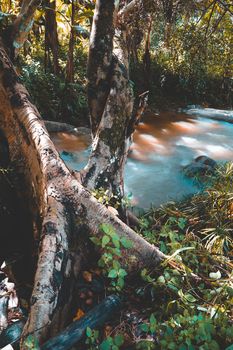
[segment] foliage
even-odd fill
[[[105,189],[101,187],[92,191],[93,196],[101,203],[107,206],[111,206],[117,209],[122,206],[126,208],[131,206],[131,204],[132,194],[130,193],[126,196],[120,199],[117,195],[112,193],[109,189],[105,190]]]
[[[29,350],[38,350],[40,349],[38,340],[32,335],[29,335],[26,339],[24,343],[25,348]]]
[[[196,195],[181,203],[171,203],[158,209],[152,209],[141,218],[141,233],[152,243],[158,246],[164,253],[172,255],[173,259],[168,259],[164,270],[150,271],[145,269],[140,272],[145,285],[138,288],[137,293],[142,297],[149,293],[150,302],[154,301],[156,306],[151,308],[153,313],[141,326],[146,335],[154,336],[159,349],[225,349],[233,343],[233,315],[232,310],[233,294],[232,253],[233,249],[232,230],[232,219],[228,219],[231,212],[232,196],[233,166],[231,162],[219,167],[214,177],[206,177],[206,187],[204,192]],[[211,232],[213,236],[208,236],[211,227],[215,227]],[[138,343],[143,346],[144,339]],[[174,257],[175,251],[180,253]],[[193,250],[183,248],[193,247]]]
[[[98,263],[107,277],[111,279],[111,284],[112,288],[118,291],[122,290],[124,286],[125,282],[125,278],[127,274],[126,270],[120,265],[119,259],[121,256],[121,249],[129,249],[132,245],[131,241],[123,237],[119,237],[111,225],[107,224],[102,224],[100,228],[103,233],[101,238],[92,237],[91,239],[94,244],[101,247],[103,249],[103,253]]]
[[[140,233],[151,243],[159,247],[168,257],[163,266],[154,270],[144,269],[140,271],[141,281],[127,279],[128,284],[124,286],[124,295],[133,302],[134,298],[139,298],[138,306],[140,314],[136,324],[128,325],[128,331],[123,331],[125,342],[127,338],[124,333],[130,332],[131,342],[136,349],[179,349],[183,350],[198,349],[230,349],[233,339],[233,315],[232,311],[233,295],[232,253],[233,249],[232,236],[232,221],[231,217],[233,169],[232,163],[227,163],[216,168],[216,173],[205,177],[204,191],[191,197],[180,203],[170,203],[157,209],[152,208],[140,218]],[[102,228],[103,236],[93,241],[104,249],[100,262],[106,276],[115,280],[114,287],[119,293],[118,279],[121,267],[118,260],[122,247],[111,226],[103,224]],[[100,344],[108,344],[110,349],[112,338],[107,337],[102,343],[99,335],[97,349],[102,349]],[[212,245],[207,239],[210,227],[215,227]],[[120,329],[113,334],[122,334]],[[131,290],[129,284],[134,283]]]
[[[115,335],[117,336],[112,337],[110,336],[105,339],[101,344],[100,346],[100,350],[119,350],[121,346],[124,342],[124,337],[120,334]]]
[[[84,71],[85,71],[85,59],[81,59],[75,60],[76,71],[80,74],[76,75],[76,79],[75,83],[66,83],[64,80],[64,76],[56,76],[51,72],[45,72],[42,66],[41,67],[40,57],[31,59],[29,57],[23,64],[21,71],[21,77],[23,82],[30,93],[34,104],[37,106],[41,114],[44,119],[68,122],[75,125],[81,125],[79,124],[88,125],[87,110],[87,106]],[[76,55],[82,55],[81,50],[76,50]]]
[[[86,332],[86,338],[87,336],[85,343],[86,344],[88,345],[88,349],[91,350],[97,349],[96,348],[98,344],[99,331],[95,330],[93,330],[89,327],[87,327]]]
[[[231,58],[232,36],[231,30],[232,26],[232,4],[228,1],[214,1],[205,0],[201,1],[191,1],[185,2],[185,6],[182,6],[182,1],[162,2],[170,4],[169,18],[166,18],[166,12],[163,5],[157,8],[156,18],[153,22],[153,27],[151,35],[150,58],[150,102],[160,107],[163,107],[167,100],[171,103],[176,103],[177,106],[183,104],[196,104],[211,105],[214,107],[232,106],[233,97],[232,92],[232,62]],[[132,62],[132,71],[139,93],[148,88],[148,82],[145,78],[144,53],[144,48],[139,48],[138,53],[139,61]]]
[[[86,334],[87,338],[85,343],[89,345],[87,350],[93,350],[97,349],[102,350],[119,350],[121,345],[124,343],[124,337],[120,334],[115,335],[114,337],[110,336],[106,337],[100,344],[99,335],[99,331],[90,329],[91,328],[87,327],[86,332]]]

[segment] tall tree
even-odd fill
[[[70,83],[73,83],[74,81],[74,49],[75,31],[74,27],[75,23],[75,0],[72,0],[71,3],[71,26],[70,33],[69,46],[67,63],[66,68],[66,81]]]
[[[45,69],[50,65],[55,75],[59,73],[60,69],[58,59],[58,52],[59,46],[57,29],[56,12],[56,0],[46,0],[45,3]],[[53,62],[51,66],[50,57],[50,50],[53,58]]]

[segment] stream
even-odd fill
[[[182,167],[188,164],[195,158],[200,155],[205,155],[217,161],[225,161],[233,159],[233,124],[222,121],[211,119],[211,112],[214,117],[214,109],[204,115],[196,109],[196,113],[190,113],[187,109],[185,113],[167,112],[161,112],[159,115],[154,113],[147,113],[137,128],[134,134],[134,141],[131,146],[130,152],[125,170],[125,189],[126,195],[133,195],[132,200],[132,204],[142,208],[148,208],[152,204],[157,206],[171,200],[181,200],[184,196],[195,193],[199,190],[192,180],[185,177],[182,172]],[[52,138],[56,146],[62,157],[69,167],[76,170],[83,168],[87,162],[90,149],[90,137],[87,135],[78,136],[71,134],[60,132],[52,134]],[[222,111],[224,113],[233,114],[228,111]]]

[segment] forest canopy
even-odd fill
[[[130,21],[131,35],[128,43],[131,53],[130,64],[132,72],[135,92],[142,92],[149,88],[150,92],[149,98],[151,103],[158,107],[169,105],[202,104],[207,106],[220,107],[232,105],[232,7],[230,1],[194,1],[171,0],[167,1],[149,1],[147,6],[152,7],[149,16],[138,4],[136,20]],[[89,37],[95,5],[95,1],[57,1],[42,1],[35,13],[32,28],[18,58],[18,66],[24,81],[41,113],[48,119],[65,119],[76,124],[87,111],[86,90],[86,65],[89,43]],[[0,27],[3,31],[20,12],[20,2],[11,2],[3,0],[0,6]],[[41,89],[48,92],[42,98],[38,93]],[[79,122],[88,123],[87,118]],[[61,95],[65,103],[61,104]],[[147,48],[150,56],[148,62]],[[148,76],[150,81],[145,83]],[[67,63],[67,53],[69,58]]]

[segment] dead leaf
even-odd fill
[[[76,314],[74,318],[73,317],[73,321],[80,320],[78,319],[82,318],[85,314],[82,309],[78,309]]]
[[[92,274],[91,273],[87,271],[83,271],[82,275],[85,280],[85,281],[90,282],[92,281]]]

